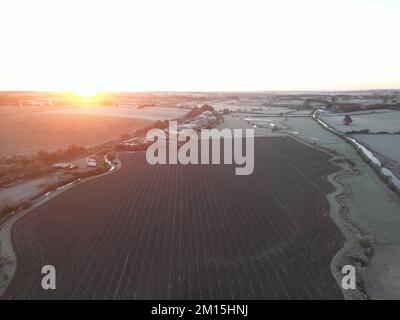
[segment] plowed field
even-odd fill
[[[144,153],[122,155],[122,170],[70,189],[29,213],[15,224],[12,235],[18,263],[15,276],[4,297],[8,299],[170,299],[339,299],[343,296],[330,270],[330,262],[343,243],[342,235],[329,217],[329,205],[325,197],[333,188],[324,178],[337,169],[328,162],[329,156],[289,138],[257,138],[255,144],[255,170],[251,176],[234,176],[234,165],[207,165],[187,166],[177,165],[151,166],[147,164]],[[57,290],[44,291],[41,287],[41,267],[47,264],[54,265],[57,271]]]

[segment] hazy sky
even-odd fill
[[[0,0],[0,90],[73,90],[84,93],[100,90],[267,90],[305,90],[391,88],[400,88],[400,0],[253,0],[158,0],[125,1],[53,0]]]

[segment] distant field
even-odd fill
[[[323,178],[337,169],[328,162],[329,156],[289,138],[257,138],[255,144],[255,172],[249,176],[234,176],[234,165],[192,166],[171,165],[163,166],[148,166],[143,153],[127,154],[122,155],[122,169],[115,173],[78,186],[65,192],[36,209],[15,224],[12,235],[18,263],[15,277],[5,295],[4,299],[62,299],[106,298],[117,299],[165,299],[169,298],[192,299],[342,299],[342,293],[330,270],[331,259],[343,245],[342,236],[329,217],[329,206],[325,196],[333,188]],[[47,291],[41,289],[41,269],[44,264],[53,264],[57,271],[57,290]]]
[[[353,123],[347,126],[343,124],[343,115],[331,116],[324,116],[321,118],[330,125],[338,130],[343,132],[364,130],[369,129],[371,133],[374,133],[384,131],[390,133],[400,132],[400,111],[388,111],[386,112],[377,112],[374,114],[365,114],[349,113],[353,119]]]
[[[357,134],[353,135],[357,140],[371,148],[371,149],[391,158],[392,159],[398,161],[400,164],[400,135],[396,134],[379,135],[369,134]]]
[[[156,121],[157,120],[170,120],[182,116],[189,111],[188,110],[175,108],[155,107],[151,107],[140,109],[128,106],[122,106],[118,107],[110,106],[105,107],[103,106],[91,106],[89,107],[71,108],[65,109],[61,109],[53,111],[47,111],[46,113],[68,114],[85,115],[107,116],[114,117],[122,117],[133,118]]]
[[[92,146],[112,139],[118,137],[125,132],[131,132],[135,130],[146,126],[152,123],[152,121],[139,119],[110,117],[102,116],[54,114],[34,113],[28,113],[15,116],[0,117],[0,156],[7,156],[17,154],[25,154],[34,153],[41,149],[54,149],[66,146],[70,144],[77,144],[83,146]]]
[[[13,105],[9,106],[5,105],[0,105],[0,121],[1,123],[6,120],[2,118],[4,117],[13,116],[32,113],[39,112],[48,111],[49,109],[53,110],[57,110],[62,108],[59,106],[52,106],[54,107],[46,106],[19,106]]]
[[[118,137],[123,133],[131,133],[152,123],[157,120],[172,119],[180,116],[188,111],[180,109],[158,108],[135,109],[131,108],[120,108],[100,106],[88,107],[55,108],[51,107],[36,107],[0,106],[0,156],[7,156],[17,154],[27,154],[34,153],[41,149],[54,149],[66,146],[70,144],[76,144],[84,146],[92,146]]]

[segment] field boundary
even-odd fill
[[[360,261],[365,257],[360,246],[357,236],[361,233],[358,227],[348,220],[346,213],[349,209],[344,200],[351,196],[351,188],[347,185],[340,181],[340,178],[360,175],[355,171],[348,168],[342,163],[342,157],[334,157],[329,161],[340,169],[340,170],[331,174],[327,178],[328,182],[335,187],[334,191],[326,196],[330,205],[330,217],[339,228],[343,234],[346,240],[343,246],[336,254],[333,258],[331,264],[331,271],[343,292],[344,296],[347,300],[366,300],[369,298],[363,286],[362,279],[358,279],[356,290],[346,290],[342,289],[341,283],[343,276],[341,270],[343,266],[349,264],[354,265],[356,261]]]
[[[331,262],[331,271],[339,286],[346,300],[367,300],[369,297],[363,287],[362,279],[358,282],[356,290],[344,290],[341,285],[343,275],[341,272],[342,267],[347,264],[354,264],[354,262],[363,260],[365,258],[359,243],[357,236],[361,234],[359,227],[355,225],[345,216],[345,212],[349,209],[344,200],[351,195],[350,187],[340,181],[340,177],[351,176],[359,176],[358,172],[346,164],[344,155],[333,154],[333,150],[321,147],[320,145],[311,143],[301,138],[295,134],[285,131],[288,136],[301,143],[311,148],[315,148],[327,154],[331,157],[330,162],[338,168],[338,171],[328,175],[326,179],[336,189],[325,196],[330,204],[329,215],[332,220],[340,230],[345,238],[343,246],[335,255]],[[291,126],[285,123],[281,123],[288,127],[284,130],[292,130]]]
[[[400,181],[392,171],[381,164],[381,163],[374,154],[374,153],[354,138],[349,137],[345,134],[331,127],[323,121],[318,117],[317,112],[315,112],[312,117],[321,127],[337,136],[342,139],[347,143],[351,145],[365,162],[370,166],[380,179],[387,185],[390,190],[400,197]]]

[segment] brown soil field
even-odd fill
[[[87,147],[102,143],[115,138],[119,138],[122,133],[131,133],[152,123],[153,121],[131,118],[100,116],[50,113],[32,112],[17,112],[13,114],[0,115],[0,157],[5,156],[36,153],[39,149],[50,150],[67,146],[70,144],[75,144]]]
[[[343,245],[343,236],[329,217],[329,205],[325,196],[334,189],[324,178],[338,169],[329,162],[328,155],[287,137],[257,138],[255,142],[255,171],[250,176],[234,176],[234,165],[175,165],[151,166],[147,164],[144,153],[123,154],[121,170],[68,190],[25,215],[13,226],[12,239],[17,258],[16,273],[3,298],[8,299],[272,299],[342,299],[343,295],[330,270],[331,259]],[[44,291],[41,287],[41,267],[47,264],[54,265],[57,271],[57,290]]]

